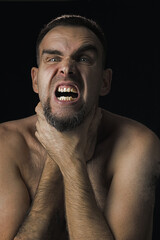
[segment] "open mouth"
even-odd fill
[[[58,87],[55,93],[56,98],[60,101],[64,101],[71,102],[76,101],[78,98],[78,89],[74,86],[66,86],[62,85],[64,86],[58,86]]]

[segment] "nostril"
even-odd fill
[[[61,70],[60,73],[64,75],[65,74],[67,74],[67,71],[65,71]],[[68,74],[69,75],[73,75],[75,73],[73,71],[69,71]]]
[[[71,65],[62,65],[59,69],[59,73],[63,75],[73,75],[75,72],[75,70],[73,66]]]
[[[64,74],[64,72],[65,71],[61,70],[60,73]]]

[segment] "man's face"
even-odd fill
[[[88,29],[84,27],[60,26],[54,28],[46,34],[41,43],[39,49],[39,68],[32,68],[32,76],[34,89],[39,95],[40,100],[45,111],[50,111],[49,115],[59,120],[71,119],[79,117],[81,122],[91,110],[94,105],[98,104],[98,98],[100,94],[103,81],[103,68],[102,45],[94,33]]]

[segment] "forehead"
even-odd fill
[[[77,48],[78,48],[84,44],[89,44],[94,45],[98,49],[102,49],[102,46],[100,41],[96,35],[89,29],[85,27],[77,26],[59,26],[55,27],[46,34],[42,41],[40,45],[40,51],[41,53],[43,49],[57,49],[62,51],[73,50]]]

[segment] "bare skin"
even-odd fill
[[[36,115],[20,120],[1,124],[0,129],[0,194],[0,208],[1,212],[0,225],[1,240],[39,240],[43,239],[66,240],[85,240],[114,240],[151,240],[156,179],[159,175],[160,144],[158,139],[153,132],[141,124],[129,119],[119,116],[98,108],[97,103],[98,96],[108,94],[110,87],[110,70],[101,71],[96,69],[101,69],[102,49],[96,37],[87,29],[62,26],[56,28],[47,34],[40,46],[40,67],[32,69],[33,90],[40,95],[40,102],[36,108]],[[43,105],[57,82],[69,77],[71,73],[77,76],[81,73],[84,88],[81,92],[81,101],[73,106],[60,104],[54,101],[50,102],[52,111],[64,117],[77,111],[83,101],[87,104],[88,115],[80,126],[68,132],[59,132],[45,120],[43,109]],[[89,63],[73,62],[75,51],[86,44],[86,40],[90,45],[94,43],[97,48],[97,54],[91,50],[87,55],[93,60]],[[58,62],[47,60],[55,56],[45,55],[43,50],[50,49],[53,43],[55,47],[60,48],[63,54]],[[64,38],[64,32],[67,28],[67,33]],[[55,44],[58,38],[58,45]],[[102,80],[97,82],[97,78]]]

